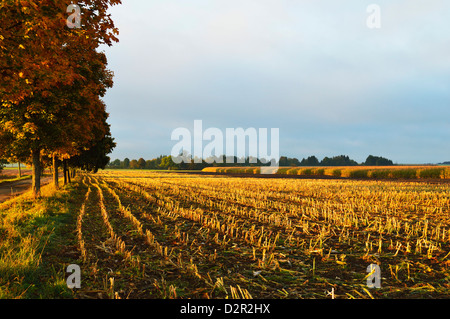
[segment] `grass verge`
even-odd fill
[[[58,191],[54,189],[52,185],[48,185],[42,188],[42,198],[34,201],[28,193],[0,205],[0,298],[7,299],[52,299],[73,298],[72,291],[66,287],[65,270],[68,265],[74,262],[79,258],[76,249],[76,239],[73,229],[77,212],[81,201],[80,197],[78,183],[76,182]]]

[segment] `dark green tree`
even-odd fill
[[[125,158],[123,162],[123,167],[124,169],[128,169],[130,166],[130,160],[129,158]]]
[[[137,164],[138,168],[141,169],[145,169],[146,163],[145,159],[141,158],[139,158]]]
[[[108,133],[95,142],[89,149],[83,151],[78,155],[71,158],[67,160],[67,164],[72,168],[79,168],[86,171],[90,172],[95,173],[100,169],[104,169],[108,163],[109,163],[110,159],[107,155],[111,153],[114,148],[115,148],[116,144],[110,133]]]
[[[316,156],[309,156],[306,160],[304,157],[300,163],[300,166],[316,166],[320,165],[320,163]]]
[[[357,162],[349,158],[349,156],[343,155],[338,155],[340,156],[335,156],[331,158],[327,157],[326,157],[321,161],[320,165],[325,166],[357,166],[358,164]]]
[[[369,166],[390,166],[394,165],[393,161],[383,157],[377,156],[369,155],[366,160],[364,164],[364,165]]]

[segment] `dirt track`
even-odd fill
[[[22,194],[26,192],[31,189],[32,183],[31,177],[30,179],[12,182],[7,182],[0,184],[0,203],[10,199],[11,198]],[[48,184],[52,179],[52,177],[41,177],[41,186]]]
[[[6,168],[2,170],[1,170],[0,174],[6,176],[18,176],[19,172],[18,173],[18,169],[10,169]],[[31,175],[32,172],[31,169],[22,167],[21,171],[22,175]]]

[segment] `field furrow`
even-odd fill
[[[110,267],[116,284],[115,297],[161,296],[175,298],[326,298],[332,288],[336,298],[358,298],[423,294],[440,296],[447,295],[449,272],[448,268],[450,252],[449,188],[448,184],[436,185],[371,181],[341,181],[275,180],[186,176],[176,174],[104,172],[86,179],[86,201],[79,213],[80,243],[84,241],[87,259],[94,254],[99,265],[110,257],[120,260],[122,266]],[[368,295],[366,286],[367,268],[371,263],[381,265],[383,284],[390,288],[373,290]],[[100,256],[99,243],[109,243],[109,255]],[[423,285],[430,279],[434,284]],[[100,230],[93,234],[93,226]]]

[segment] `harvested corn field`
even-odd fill
[[[106,276],[92,276],[92,282],[77,292],[80,297],[93,295],[103,288],[105,295],[112,298],[331,298],[362,298],[449,297],[450,273],[450,198],[449,185],[365,181],[317,180],[252,179],[128,171],[105,171],[98,175],[84,176],[80,185],[86,196],[77,224],[80,258],[84,266],[99,274],[109,269]],[[368,280],[373,274],[366,272],[370,264],[379,264],[381,288],[368,288]]]
[[[58,191],[46,185],[43,198],[37,201],[26,195],[1,204],[1,225],[0,296],[7,298],[148,299],[333,299],[448,298],[450,285],[450,184],[380,181],[371,181],[245,178],[145,171],[103,171],[96,174],[81,175],[71,184]],[[81,286],[68,288],[68,265],[77,265],[81,270]]]

